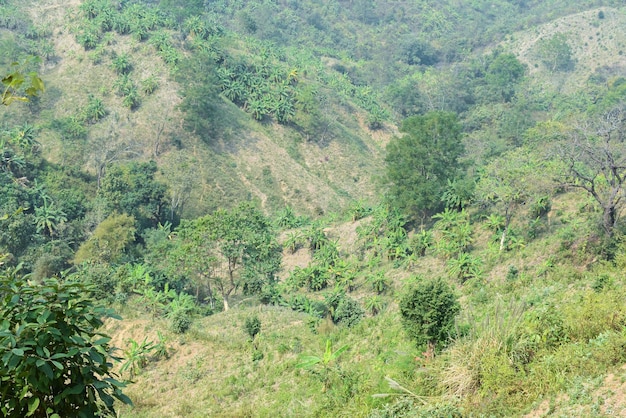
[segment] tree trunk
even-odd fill
[[[228,297],[226,296],[223,297],[223,302],[224,312],[227,312],[229,309]]]
[[[499,247],[500,252],[503,251],[506,239],[508,227],[505,227],[502,232],[500,243],[500,249]]]
[[[614,227],[616,223],[617,214],[616,213],[616,209],[614,205],[610,205],[605,207],[604,214],[604,227],[607,234],[610,238],[612,236]]]
[[[502,232],[502,234],[500,242],[500,252],[502,252],[504,248],[508,231],[511,220],[512,217],[510,208],[507,207],[505,214],[505,226]]]

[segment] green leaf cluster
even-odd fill
[[[102,317],[112,314],[91,299],[89,288],[79,282],[69,280],[62,282],[52,279],[45,279],[41,285],[33,285],[15,273],[5,272],[0,275],[0,410],[4,416],[63,417],[67,416],[88,417],[115,414],[114,404],[116,400],[129,404],[131,400],[122,393],[124,385],[116,379],[112,371],[110,338],[97,331],[103,324]]]
[[[445,346],[453,334],[454,321],[456,316],[460,311],[460,305],[455,294],[448,284],[441,279],[421,280],[401,298],[399,305],[403,326],[406,332],[418,347],[431,346]]]
[[[42,80],[36,72],[31,72],[24,74],[23,69],[24,65],[28,62],[21,64],[17,62],[12,63],[12,71],[4,76],[1,81],[4,88],[2,92],[2,104],[7,106],[16,101],[28,102],[30,97],[36,96],[45,90],[45,86]]]

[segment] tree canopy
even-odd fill
[[[423,217],[436,211],[441,207],[441,196],[449,181],[461,172],[459,157],[465,152],[461,139],[461,128],[455,113],[436,111],[408,118],[402,123],[401,131],[404,135],[391,141],[387,146],[387,169],[386,178],[389,184],[388,199],[397,207],[413,218]]]

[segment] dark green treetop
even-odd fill
[[[387,146],[387,154],[386,158],[387,168],[386,178],[389,184],[387,196],[393,206],[397,207],[413,218],[422,217],[437,211],[441,206],[441,196],[447,185],[447,181],[453,178],[460,173],[459,158],[465,150],[461,141],[461,128],[455,113],[437,111],[408,118],[402,124],[401,131],[404,135],[391,141]]]

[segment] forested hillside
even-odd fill
[[[519,416],[612,416],[625,414],[626,314],[623,271],[626,265],[624,210],[626,173],[626,9],[620,1],[334,1],[0,0],[0,68],[3,86],[0,128],[0,412],[6,416],[286,416],[406,417]]]

